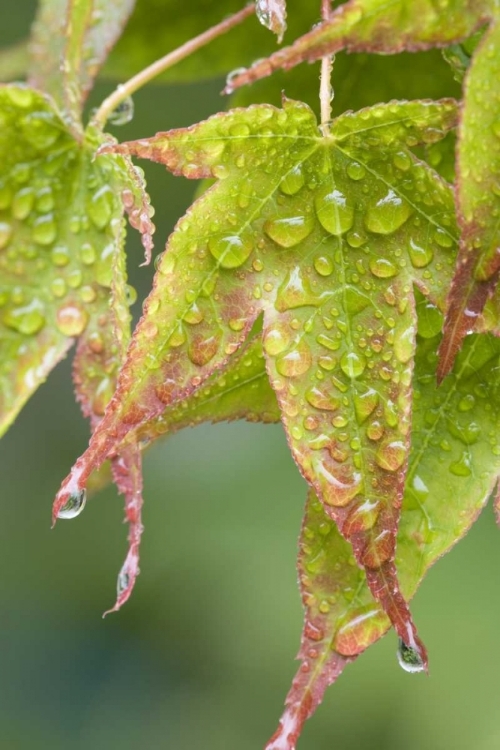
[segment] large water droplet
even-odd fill
[[[73,304],[69,304],[62,307],[57,311],[56,318],[56,324],[61,333],[67,336],[79,336],[84,330],[88,321],[88,315],[85,311]]]
[[[14,197],[12,203],[12,213],[13,217],[19,220],[25,220],[31,212],[33,208],[35,196],[33,188],[27,187],[18,191]]]
[[[345,352],[340,361],[340,366],[345,375],[352,379],[359,377],[364,372],[366,365],[366,360],[364,355],[353,352]]]
[[[397,195],[391,188],[386,195],[368,208],[365,218],[365,225],[368,230],[374,233],[387,235],[393,233],[403,225],[409,217],[411,213],[411,209],[408,203]]]
[[[370,269],[373,274],[374,275],[379,278],[389,278],[393,277],[398,274],[398,269],[392,262],[384,258],[378,257],[376,258],[372,258],[369,263]]]
[[[86,493],[85,489],[83,489],[71,494],[66,503],[59,511],[56,518],[69,520],[78,516],[84,509],[86,502]]]
[[[343,536],[349,537],[356,533],[370,530],[375,524],[379,515],[379,501],[366,500],[352,509],[342,527]]]
[[[408,645],[400,638],[397,653],[398,664],[407,672],[412,673],[424,672],[425,666],[422,658],[417,649]]]
[[[88,203],[88,214],[92,222],[98,229],[103,230],[109,223],[112,218],[115,198],[111,186],[105,185],[98,189]]]
[[[339,190],[326,187],[321,189],[316,193],[315,200],[315,206],[319,221],[326,230],[332,235],[339,236],[350,230],[353,225],[354,219],[354,209],[348,202],[345,196]]]
[[[251,238],[245,236],[233,235],[224,235],[210,238],[208,245],[210,252],[215,259],[219,261],[221,267],[227,269],[236,268],[240,266],[247,260],[251,253],[253,248],[253,243]]]
[[[25,335],[32,335],[40,331],[45,324],[44,308],[42,303],[37,299],[33,299],[28,305],[10,310],[4,314],[3,321],[6,326],[15,330]]]
[[[264,225],[264,231],[272,240],[282,247],[286,249],[297,245],[305,239],[312,231],[314,227],[314,219],[311,215],[307,216],[298,214],[293,216],[270,220],[266,221]]]
[[[317,306],[320,302],[319,297],[313,293],[307,277],[304,276],[300,267],[296,266],[287,275],[284,280],[277,293],[275,305],[277,310],[281,312],[291,309],[307,306]]]
[[[275,327],[265,332],[263,344],[265,352],[271,356],[276,356],[282,353],[288,348],[290,340],[289,333],[283,329]]]
[[[410,238],[408,251],[412,265],[416,268],[424,268],[433,260],[433,251],[430,246],[424,247],[420,246],[413,238]]]
[[[296,166],[285,176],[280,184],[280,190],[287,195],[294,195],[302,188],[305,182],[305,178],[300,166]]]
[[[47,246],[53,243],[57,236],[57,227],[52,214],[47,214],[38,218],[34,223],[31,234],[34,242],[43,246]]]
[[[334,411],[340,407],[340,401],[334,397],[325,393],[316,387],[312,387],[305,394],[306,399],[310,405],[317,409],[330,411]]]
[[[312,357],[310,349],[305,341],[301,340],[296,346],[278,357],[276,361],[276,368],[279,373],[286,377],[298,377],[308,371],[312,363]]]
[[[389,442],[385,443],[379,447],[375,457],[376,463],[383,469],[390,472],[396,472],[403,464],[407,453],[407,449],[404,443],[400,440],[392,440]]]
[[[333,647],[336,651],[344,656],[354,656],[360,653],[381,636],[388,629],[388,618],[374,603],[363,607],[359,607],[350,612],[340,623],[333,642]]]

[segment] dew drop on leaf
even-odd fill
[[[312,216],[296,215],[294,216],[270,220],[264,224],[264,231],[271,239],[283,248],[290,248],[297,245],[309,236],[314,227],[314,219]]]
[[[236,268],[240,266],[247,260],[251,253],[253,248],[253,244],[250,238],[237,235],[226,235],[224,236],[214,237],[210,239],[208,245],[210,252],[215,259],[219,261],[221,267],[228,269]]]
[[[300,166],[295,166],[283,179],[280,184],[280,190],[287,195],[294,195],[302,188],[305,183],[305,178],[302,170]]]
[[[355,352],[347,352],[341,357],[340,366],[345,375],[352,379],[359,377],[364,372],[366,365],[366,360],[364,356]]]
[[[9,223],[1,221],[0,224],[0,250],[4,249],[8,244],[11,238],[12,234],[12,227]]]
[[[83,489],[70,495],[69,499],[63,507],[58,511],[57,518],[68,520],[77,517],[84,509],[86,502],[86,491]]]
[[[386,195],[368,208],[365,218],[365,225],[368,230],[374,233],[386,235],[394,232],[404,224],[411,214],[411,209],[408,203],[397,195],[392,189],[389,189]]]
[[[319,190],[315,198],[315,206],[319,221],[326,230],[331,234],[335,236],[340,236],[350,230],[353,225],[354,219],[354,208],[348,203],[346,197],[338,190],[327,187]]]

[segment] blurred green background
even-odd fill
[[[69,360],[61,365],[34,397],[3,440],[0,451],[1,502],[0,549],[1,576],[0,749],[49,748],[53,750],[126,750],[167,748],[174,750],[259,750],[275,728],[296,664],[302,615],[296,584],[295,559],[305,486],[291,460],[281,428],[241,424],[206,426],[184,432],[151,450],[145,458],[145,522],[140,575],[134,595],[121,612],[102,620],[100,614],[114,602],[116,577],[127,547],[121,500],[111,488],[92,500],[80,518],[50,530],[51,501],[60,481],[87,441],[87,427],[73,401]],[[497,750],[500,746],[498,650],[500,536],[489,508],[466,539],[432,571],[414,602],[414,615],[430,651],[431,676],[407,675],[396,665],[396,637],[391,633],[345,672],[305,730],[299,750]],[[202,85],[153,87],[135,96],[136,115],[132,123],[113,132],[123,140],[194,122],[222,108],[220,80]],[[156,238],[158,251],[193,194],[194,184],[168,175],[155,165],[147,170],[158,226]],[[34,10],[34,0],[13,3],[2,0],[0,7],[0,45],[25,36]],[[130,275],[142,299],[150,286],[152,269],[138,269],[141,253],[139,238],[130,236]],[[420,95],[434,95],[435,77],[428,78]],[[97,103],[111,88],[101,83],[92,97]]]

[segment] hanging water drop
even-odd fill
[[[422,658],[417,649],[414,648],[408,645],[400,638],[397,653],[398,663],[406,672],[413,673],[423,672],[426,669]]]
[[[59,511],[56,518],[68,520],[77,517],[84,509],[86,502],[86,493],[85,488],[71,494],[66,503]]]
[[[319,221],[326,230],[331,234],[335,236],[340,236],[350,230],[353,225],[354,219],[354,208],[348,203],[346,197],[338,190],[327,187],[322,189],[316,194],[315,201],[315,206]]]
[[[121,102],[113,112],[112,111],[108,118],[108,124],[121,126],[130,122],[134,116],[134,103],[132,97],[129,96]]]

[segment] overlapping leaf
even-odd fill
[[[135,0],[41,0],[30,43],[32,58],[29,74],[29,83],[52,96],[58,106],[68,113],[73,123],[78,123],[84,99],[92,87],[94,79],[112,47],[117,40],[135,4]]]
[[[459,144],[457,162],[457,205],[461,234],[461,246],[455,275],[449,297],[449,306],[440,353],[439,378],[443,377],[450,369],[464,336],[476,326],[478,316],[497,285],[500,266],[500,92],[498,88],[500,77],[500,23],[496,22],[487,32],[478,47],[465,79],[464,104],[459,131]]]
[[[282,110],[264,105],[216,116],[195,127],[116,147],[120,152],[137,154],[165,163],[172,171],[191,177],[216,177],[219,182],[199,199],[171,237],[123,368],[116,393],[87,450],[64,483],[54,506],[54,513],[83,488],[90,473],[115,452],[130,431],[196,390],[240,345],[260,311],[264,313],[264,346],[272,386],[277,393],[292,452],[302,473],[316,490],[367,572],[370,584],[404,641],[420,649],[407,607],[398,591],[393,556],[409,441],[415,320],[412,286],[414,282],[432,299],[442,303],[454,259],[453,203],[450,188],[431,170],[412,155],[408,147],[437,140],[456,123],[454,102],[391,103],[336,119],[327,136],[321,135],[311,111],[303,104],[286,101]]]
[[[416,3],[405,0],[351,0],[334,11],[329,20],[316,26],[308,33],[298,39],[290,46],[277,51],[267,59],[260,60],[231,80],[229,88],[232,90],[271,74],[275,70],[282,68],[288,69],[304,61],[312,62],[326,55],[345,49],[350,52],[366,52],[390,54],[428,49],[432,47],[444,47],[469,36],[483,23],[490,19],[498,10],[495,0],[446,0],[445,7],[441,7],[432,0],[420,0]]]
[[[500,381],[499,372],[500,342],[492,337],[476,336],[467,340],[452,375],[438,391],[435,387],[436,350],[438,337],[421,338],[417,350],[415,378],[415,401],[411,452],[398,537],[397,565],[404,596],[411,598],[429,567],[467,532],[490,495],[500,468]],[[267,746],[267,750],[294,750],[303,724],[321,701],[325,690],[351,661],[386,632],[391,623],[371,595],[363,572],[353,564],[350,547],[340,535],[314,494],[310,492],[301,537],[299,559],[299,576],[306,616],[299,658],[301,663],[286,702],[286,709],[276,733]],[[398,653],[403,668],[413,672],[412,654],[404,649]],[[419,321],[419,329],[426,337],[433,329],[424,318]]]

